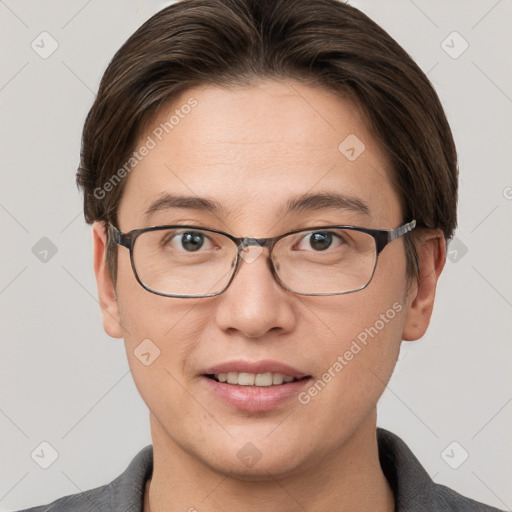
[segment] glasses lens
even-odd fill
[[[205,296],[217,294],[229,284],[236,261],[237,248],[233,241],[224,235],[206,230],[180,227],[169,229],[161,229],[143,232],[136,238],[133,248],[133,260],[136,273],[139,279],[147,289],[160,294],[180,296]],[[330,228],[324,229],[303,231],[282,237],[275,245],[272,253],[277,276],[287,288],[297,293],[310,294],[340,294],[363,289],[369,282],[375,269],[377,254],[375,240],[371,235],[357,230]]]
[[[273,259],[277,274],[284,285],[294,292],[308,294],[339,294],[357,290],[366,286],[372,277],[376,263],[377,254],[375,240],[371,235],[360,231],[348,229],[329,229],[325,230],[304,231],[286,236],[277,242],[273,251]]]
[[[149,231],[144,232],[137,237],[133,249],[133,258],[135,270],[139,279],[148,289],[161,294],[192,296],[202,296],[218,293],[228,284],[236,259],[236,246],[230,239],[223,235],[209,231],[187,228],[174,228]]]

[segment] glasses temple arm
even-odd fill
[[[388,233],[388,242],[390,242],[396,239],[413,230],[416,226],[416,220],[412,220],[412,221],[408,223],[391,230]]]

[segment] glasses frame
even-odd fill
[[[323,296],[342,295],[359,291],[364,289],[369,285],[373,278],[380,254],[388,244],[416,228],[416,219],[392,229],[374,229],[348,225],[331,225],[317,226],[290,231],[275,237],[267,238],[236,237],[223,231],[194,225],[170,225],[154,226],[137,229],[124,233],[112,224],[108,223],[111,242],[115,244],[129,249],[132,270],[139,284],[147,291],[160,296],[182,298],[202,298],[216,296],[224,292],[230,285],[239,269],[242,258],[241,253],[247,246],[256,245],[267,248],[269,252],[268,257],[272,274],[278,283],[286,290],[299,295],[316,296]],[[133,250],[136,238],[146,232],[171,229],[186,228],[216,233],[223,235],[231,240],[237,247],[236,261],[230,279],[223,289],[215,293],[198,295],[185,295],[164,293],[152,289],[143,283],[137,272],[134,261]],[[367,283],[359,288],[343,292],[325,293],[307,293],[297,292],[289,288],[282,282],[275,269],[272,257],[272,250],[276,243],[283,238],[296,233],[322,230],[341,229],[363,232],[373,237],[375,242],[376,254],[374,266],[370,277]]]

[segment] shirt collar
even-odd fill
[[[436,510],[435,505],[436,494],[435,489],[435,484],[414,454],[401,438],[391,432],[381,428],[377,428],[377,435],[380,463],[384,474],[390,485],[394,495],[395,503],[395,512],[416,512],[428,510]]]

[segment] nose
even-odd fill
[[[241,259],[238,270],[228,288],[218,296],[216,315],[217,325],[225,331],[236,330],[250,338],[260,338],[270,331],[291,331],[296,323],[296,316],[293,306],[294,294],[281,286],[273,276],[267,247],[248,245],[241,253]]]

